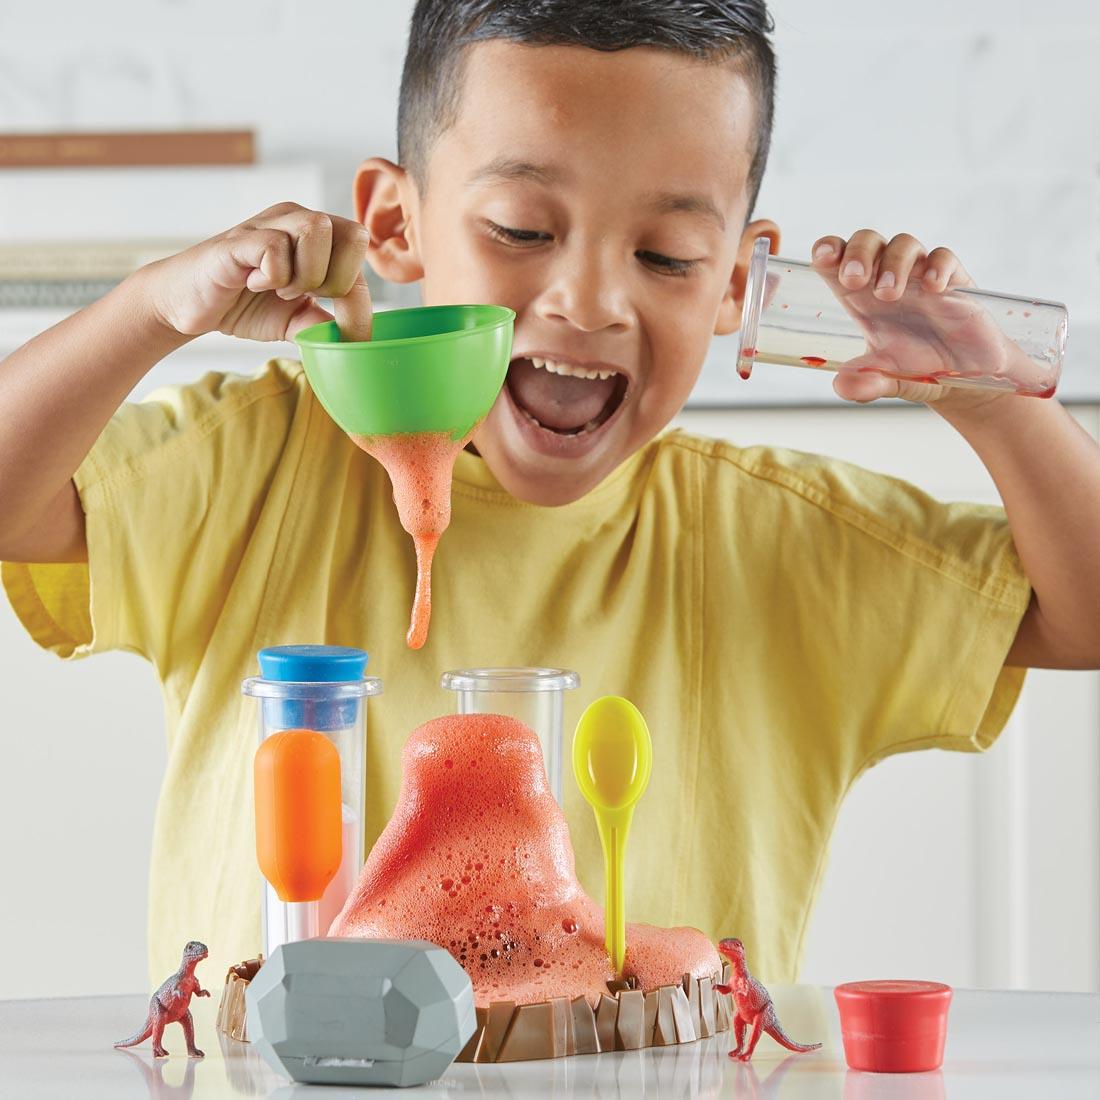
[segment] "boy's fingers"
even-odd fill
[[[931,252],[927,259],[921,283],[926,290],[940,293],[949,286],[973,285],[973,281],[955,254],[947,248],[939,247]]]
[[[369,234],[360,223],[343,217],[305,208],[293,203],[283,203],[270,208],[242,227],[255,232],[273,229],[285,231],[295,243],[293,282],[286,285],[280,296],[288,300],[308,292],[320,297],[336,297],[344,294],[354,281],[356,271],[361,264],[369,241]],[[351,248],[357,255],[349,260],[344,254]]]
[[[908,234],[898,234],[887,244],[880,257],[874,288],[875,297],[885,300],[896,300],[904,291],[914,266],[924,255],[924,248],[917,239]]]
[[[372,333],[373,308],[367,283],[360,267],[356,280],[344,295],[333,299],[335,318],[343,341],[369,341]]]
[[[277,291],[280,297],[290,300],[304,293],[316,290],[324,282],[330,265],[333,242],[333,226],[329,216],[308,210],[298,220],[290,231],[294,241],[294,265],[293,278],[287,286]]]
[[[290,201],[283,201],[269,207],[241,223],[240,228],[258,228],[268,225],[276,219],[307,209],[294,202]]]
[[[841,370],[836,373],[833,380],[833,387],[838,396],[847,401],[866,404],[885,397],[894,397],[898,395],[899,384],[896,380],[872,371],[862,372],[851,370]]]
[[[292,278],[293,268],[293,249],[291,241],[285,232],[275,229],[260,229],[227,239],[230,258],[239,270],[248,271],[244,285],[249,289],[257,292],[285,286]]]
[[[897,398],[916,403],[927,403],[934,402],[944,395],[945,387],[937,383],[904,380],[882,374],[868,365],[858,369],[842,369],[834,376],[833,387],[838,396],[850,402],[865,404],[884,398]]]
[[[830,270],[838,264],[843,253],[846,241],[838,236],[825,236],[816,241],[811,251],[813,267]]]
[[[842,286],[848,290],[858,290],[866,286],[877,275],[877,264],[886,239],[875,230],[863,229],[854,234],[848,242],[840,262],[839,279]]]
[[[329,267],[323,282],[316,289],[317,296],[336,298],[343,297],[362,276],[363,266],[370,243],[369,233],[359,224],[341,219],[343,223],[336,225]]]

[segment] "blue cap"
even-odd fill
[[[283,682],[313,683],[324,682],[347,682],[363,679],[369,655],[358,648],[323,645],[287,645],[264,648],[258,652],[258,660],[261,674],[265,679]]]
[[[357,648],[321,645],[288,645],[264,648],[257,655],[262,678],[245,680],[244,693],[261,697],[265,728],[276,729],[305,728],[328,732],[353,725],[358,721],[364,696],[374,694],[364,676],[369,654]],[[365,690],[350,690],[354,684]],[[285,689],[278,688],[279,683],[287,685]]]

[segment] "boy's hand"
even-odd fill
[[[826,280],[840,301],[865,331],[868,353],[852,361],[834,377],[834,390],[844,399],[864,404],[886,396],[935,405],[939,408],[972,408],[1002,399],[1004,392],[943,386],[932,377],[943,370],[984,375],[999,373],[1007,367],[1010,357],[1023,355],[983,310],[954,296],[943,297],[948,288],[975,285],[954,253],[943,247],[927,253],[918,239],[903,233],[889,241],[873,230],[860,230],[848,241],[836,236],[821,237],[813,247],[813,268]],[[911,282],[925,292],[900,301]],[[904,381],[885,375],[882,371],[908,376]]]
[[[360,223],[288,203],[278,204],[222,234],[142,269],[156,315],[163,324],[182,335],[195,336],[212,331],[260,341],[288,340],[306,326],[333,318],[314,301],[315,297],[333,298],[336,318],[345,340],[367,340],[371,334],[372,306],[362,267],[369,243],[369,233]]]

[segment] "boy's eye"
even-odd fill
[[[551,235],[539,231],[506,227],[487,220],[486,224],[490,235],[500,240],[513,244],[529,244],[551,239]]]
[[[514,246],[530,246],[553,239],[552,234],[540,231],[503,226],[486,218],[485,224],[491,237]],[[637,251],[636,256],[644,262],[666,274],[681,276],[689,274],[698,264],[699,260],[689,259],[679,259],[648,251]]]
[[[687,260],[674,258],[650,251],[640,251],[636,253],[638,258],[668,274],[677,275],[685,275],[698,265],[699,260]]]

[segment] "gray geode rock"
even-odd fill
[[[247,1035],[268,1063],[301,1083],[416,1086],[441,1076],[476,1030],[473,990],[467,974],[446,950],[428,942],[337,938],[319,938],[282,945],[262,966],[246,991]]]

